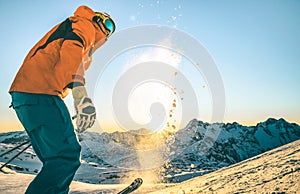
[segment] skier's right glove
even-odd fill
[[[83,97],[76,108],[77,116],[77,120],[76,125],[77,123],[77,127],[76,131],[80,133],[83,132],[89,128],[91,128],[95,122],[96,118],[96,113],[95,108],[93,104],[91,99],[88,97]]]

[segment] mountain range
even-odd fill
[[[152,133],[144,129],[133,131],[124,132],[104,133],[87,132],[77,135],[82,146],[82,164],[75,177],[76,180],[89,183],[118,183],[126,181],[133,176],[142,176],[146,181],[153,183],[161,182],[176,183],[181,182],[194,177],[203,175],[226,166],[229,166],[267,151],[294,141],[300,139],[300,126],[296,124],[287,122],[283,119],[276,119],[270,118],[263,122],[259,123],[255,126],[243,126],[237,123],[206,123],[195,119],[190,121],[186,127],[176,132],[164,131],[157,133]],[[9,167],[16,171],[34,174],[38,172],[41,166],[36,156],[32,150],[28,149],[21,158],[15,160]],[[27,140],[28,138],[25,132],[11,132],[0,134],[0,154],[7,150]],[[1,158],[0,162],[4,162],[13,155],[9,155],[5,158]]]

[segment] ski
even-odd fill
[[[141,178],[136,178],[129,186],[122,190],[123,191],[118,192],[118,194],[128,194],[134,191],[140,187],[142,185],[143,181]]]

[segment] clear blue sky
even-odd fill
[[[203,1],[155,0],[143,1],[139,0],[125,1],[118,0],[104,1],[96,0],[64,1],[54,0],[50,1],[26,0],[0,0],[1,28],[1,40],[2,46],[1,53],[0,116],[0,131],[16,130],[21,128],[13,110],[8,108],[11,99],[7,92],[14,77],[24,58],[33,45],[52,27],[72,14],[77,7],[84,4],[96,10],[108,12],[113,16],[117,24],[117,31],[134,26],[146,24],[158,24],[170,26],[175,26],[191,35],[204,45],[212,55],[218,67],[223,79],[226,95],[226,113],[224,121],[229,122],[236,121],[247,125],[262,121],[269,117],[282,118],[300,124],[300,4],[299,0],[261,0],[243,1],[237,0],[220,1],[209,0]]]

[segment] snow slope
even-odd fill
[[[246,160],[228,167],[222,168],[216,171],[181,183],[175,186],[152,192],[144,190],[144,193],[158,194],[159,193],[169,194],[174,193],[174,194],[185,193],[260,193],[300,193],[300,140],[299,140],[286,145]],[[143,194],[143,188],[138,192]]]
[[[222,193],[220,194],[229,193],[299,193],[300,189],[300,140],[299,140],[283,146],[235,164],[228,167],[224,167],[214,172],[198,177],[189,180],[181,183],[173,184],[145,184],[134,193],[170,194],[191,193]],[[32,175],[17,173],[8,169],[5,169],[9,174],[0,173],[0,193],[13,194],[24,193],[28,183],[31,181],[34,176]],[[71,193],[75,194],[84,193],[115,193],[127,185],[121,184],[90,184],[73,181],[71,185]]]

